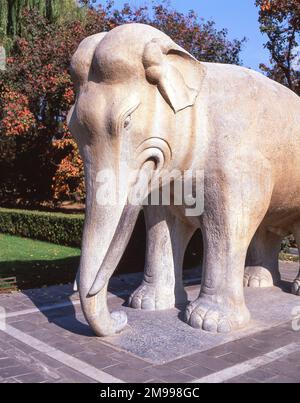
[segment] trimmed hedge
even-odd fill
[[[80,247],[82,235],[84,219],[84,214],[70,214],[24,210],[0,208],[0,232],[18,236],[40,240],[62,245]]]
[[[80,247],[82,236],[84,220],[84,214],[70,214],[25,210],[0,208],[0,233],[4,233],[53,243],[67,246]],[[286,238],[282,243],[282,250],[287,252],[290,247],[295,247],[295,241],[292,235]]]

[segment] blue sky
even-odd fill
[[[199,16],[207,19],[211,19],[215,21],[218,28],[228,28],[230,38],[241,38],[245,35],[248,40],[244,47],[242,54],[243,64],[248,67],[259,70],[259,63],[268,63],[268,52],[264,49],[263,45],[266,41],[265,37],[260,33],[258,21],[258,11],[254,4],[255,0],[177,0],[170,0],[171,6],[177,10],[185,12],[191,9],[195,10]],[[123,0],[115,0],[115,5],[119,6],[127,2],[134,6],[144,5],[148,1],[138,0],[127,1]]]

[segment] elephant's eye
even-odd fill
[[[125,119],[124,123],[124,127],[125,129],[128,128],[131,122],[131,115],[130,115]]]

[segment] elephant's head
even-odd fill
[[[199,91],[203,73],[201,64],[163,33],[149,26],[140,24],[127,24],[108,32],[91,36],[83,41],[73,57],[71,66],[77,94],[75,103],[68,117],[69,126],[77,141],[84,161],[86,186],[87,191],[86,214],[79,279],[79,288],[82,306],[86,319],[97,335],[106,336],[119,332],[127,323],[125,312],[110,313],[107,306],[107,288],[109,279],[123,254],[129,240],[141,207],[130,202],[133,190],[140,189],[140,194],[147,195],[149,180],[161,170],[171,168],[174,158],[172,143],[179,128],[178,116],[194,105]],[[115,173],[116,181],[121,187],[120,197],[114,205],[106,206],[99,202],[99,196],[103,201],[107,195],[99,183],[99,173],[105,170]]]

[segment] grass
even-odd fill
[[[0,233],[0,291],[8,291],[3,284],[1,288],[1,279],[13,277],[16,277],[16,287],[20,290],[61,284],[65,284],[73,282],[79,265],[80,249],[58,245],[50,243],[13,236]],[[280,260],[298,262],[300,257],[281,252],[279,256]],[[126,260],[124,266],[133,267]],[[137,259],[135,255],[135,263]]]
[[[22,238],[4,234],[0,234],[0,278],[12,277],[16,277],[17,289],[24,289],[69,283],[74,281],[79,262],[80,254],[80,249],[62,246],[45,242]]]

